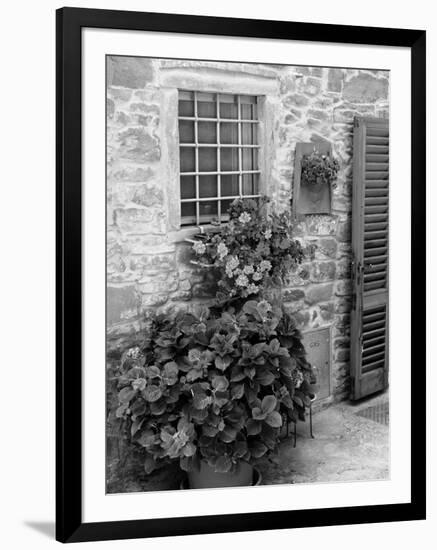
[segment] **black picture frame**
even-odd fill
[[[88,541],[304,527],[401,521],[424,519],[426,514],[425,479],[425,412],[425,197],[425,67],[426,33],[422,30],[413,30],[226,18],[72,8],[61,8],[56,13],[57,113],[57,321],[56,444],[56,539],[62,542]],[[412,79],[411,97],[412,113],[411,129],[412,145],[412,329],[411,363],[415,365],[411,385],[411,503],[210,516],[82,523],[82,457],[81,406],[82,296],[81,273],[82,268],[81,165],[81,79],[82,57],[81,32],[84,27],[233,36],[402,47],[410,48]]]

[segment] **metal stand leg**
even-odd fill
[[[312,426],[312,403],[311,403],[309,408],[310,424],[310,434],[311,438],[314,438]]]

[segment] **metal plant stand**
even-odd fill
[[[313,440],[315,437],[313,433],[313,427],[312,416],[313,418],[312,405],[315,400],[316,400],[317,396],[315,395],[311,401],[311,402],[309,406],[309,416],[310,432],[310,436]],[[297,422],[294,422],[293,437],[293,446],[295,449],[297,442]],[[287,422],[286,427],[286,434],[288,438],[290,434],[289,431],[289,422]]]

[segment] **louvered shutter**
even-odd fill
[[[353,272],[354,291],[351,315],[351,368],[352,384],[351,399],[359,399],[386,388],[388,384],[388,301],[389,205],[389,125],[387,119],[383,119],[356,117],[354,122],[352,228]]]

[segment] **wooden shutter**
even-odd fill
[[[388,384],[388,304],[389,228],[389,125],[387,119],[356,117],[354,123],[352,225],[353,272],[354,291],[351,315],[351,370],[352,384],[351,399],[359,399],[386,388]]]

